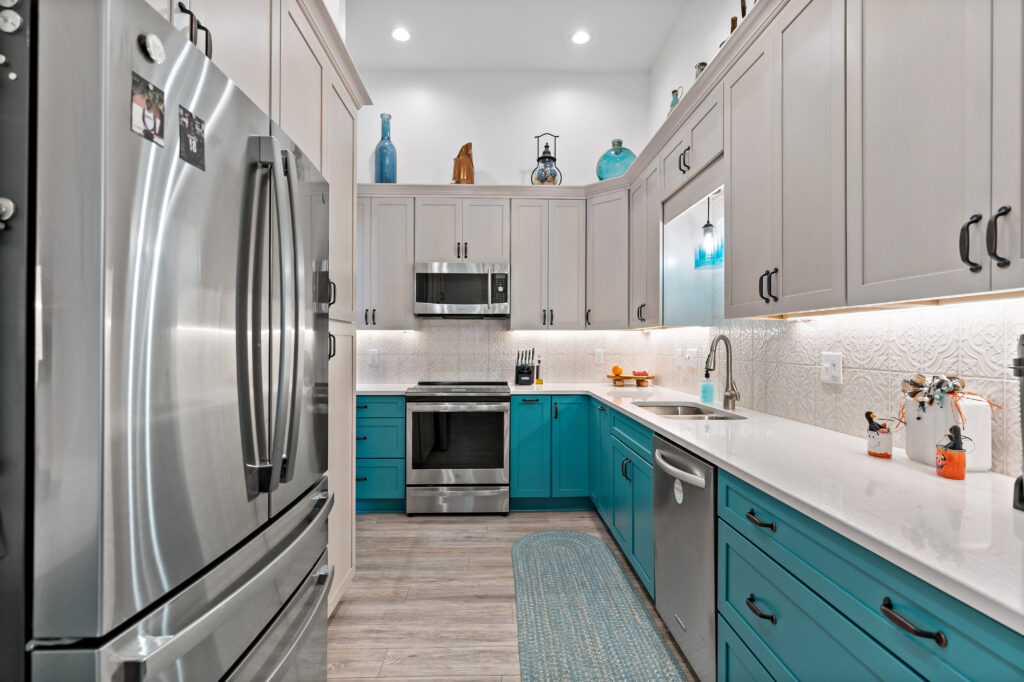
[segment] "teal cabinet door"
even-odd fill
[[[719,682],[771,682],[772,678],[731,627],[722,617],[718,615],[717,661],[718,667],[717,673]]]
[[[551,396],[513,396],[510,417],[510,493],[511,497],[536,498],[551,497]]]
[[[588,399],[583,396],[552,396],[552,497],[586,497],[589,493],[589,420],[587,411]]]
[[[653,520],[653,469],[651,465],[635,456],[626,468],[633,485],[633,558],[639,576],[650,594],[654,597],[654,543]]]
[[[589,461],[589,496],[596,509],[601,513],[602,501],[599,496],[600,482],[601,443],[600,436],[600,402],[590,398],[588,405],[589,429],[588,457]]]
[[[615,459],[612,451],[613,439],[611,435],[611,421],[610,408],[600,404],[599,411],[598,437],[596,446],[598,450],[598,509],[606,524],[611,525],[611,513],[613,502],[613,490],[612,485],[614,478],[618,473]]]
[[[633,537],[633,485],[628,473],[628,465],[631,459],[637,456],[613,437],[611,448],[614,470],[612,474],[611,488],[612,492],[611,515],[611,529],[624,553],[628,556],[632,553]]]

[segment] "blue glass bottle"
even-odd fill
[[[636,159],[635,154],[627,148],[623,147],[621,139],[616,139],[612,141],[612,147],[603,154],[599,159],[596,170],[598,179],[603,180],[618,177],[624,174]]]
[[[375,149],[375,175],[374,182],[379,183],[396,183],[397,173],[397,162],[396,149],[390,138],[390,126],[391,114],[381,113],[381,138]]]

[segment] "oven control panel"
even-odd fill
[[[508,303],[508,273],[494,273],[491,279],[491,302],[495,304]]]

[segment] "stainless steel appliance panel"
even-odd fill
[[[414,304],[413,311],[416,316],[463,318],[506,318],[510,314],[509,291],[509,263],[425,262],[421,262],[414,265]]]
[[[406,514],[471,513],[475,514],[494,513],[509,513],[509,486],[418,486],[406,488]]]
[[[509,456],[510,402],[413,402],[407,399],[406,438],[407,455],[406,486],[423,485],[509,485]]]
[[[99,648],[40,649],[31,653],[32,682],[91,682],[111,680],[153,680],[163,682],[220,679],[268,637],[272,630],[291,640],[304,635],[309,646],[319,648],[318,652],[303,651],[304,660],[326,655],[326,610],[307,598],[311,572],[323,571],[327,534],[327,519],[333,503],[325,479],[276,521],[214,569],[141,620]],[[324,674],[305,679],[324,679]],[[280,611],[287,603],[295,607]]]
[[[251,429],[253,414],[242,414],[249,370],[238,365],[238,348],[249,345],[243,312],[253,293],[242,264],[256,234],[266,181],[254,154],[253,136],[268,136],[270,120],[177,30],[139,0],[54,0],[39,7],[38,88],[38,251],[35,517],[33,637],[101,637],[243,541],[268,519],[269,501],[258,489],[256,470],[263,463]],[[164,92],[163,146],[131,131],[133,73]],[[179,106],[205,120],[205,172],[179,158]],[[167,59],[157,64],[141,52],[139,37],[151,33],[162,42]]]
[[[655,577],[656,608],[691,666],[701,680],[716,680],[715,501],[715,468],[704,461],[657,436],[653,440],[655,462],[654,485]]]
[[[294,256],[294,298],[296,317],[285,328],[295,335],[295,370],[292,388],[283,391],[289,418],[282,421],[284,449],[278,482],[271,494],[271,516],[277,514],[327,471],[328,312],[330,297],[328,258],[329,234],[329,190],[327,182],[309,159],[275,123],[271,135],[279,142],[285,161]],[[289,398],[287,390],[294,391]]]

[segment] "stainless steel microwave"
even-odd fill
[[[485,318],[507,318],[510,312],[509,295],[509,263],[428,262],[415,264],[415,284],[414,315],[422,317]]]

